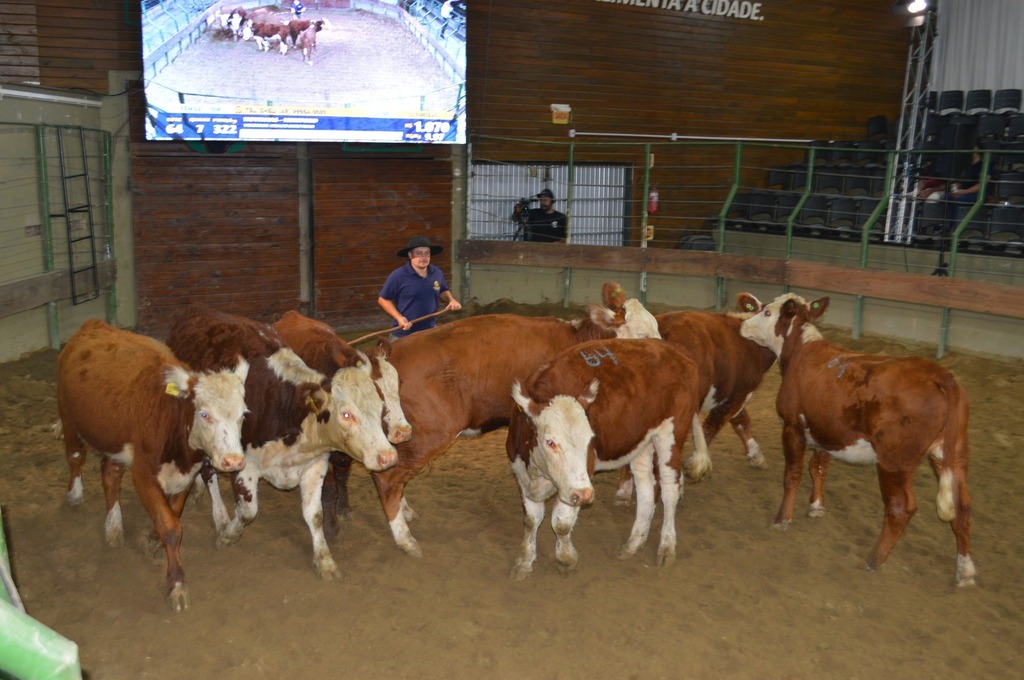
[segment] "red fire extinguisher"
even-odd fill
[[[659,194],[657,186],[652,186],[649,190],[647,211],[649,215],[654,215],[658,213],[659,199]]]

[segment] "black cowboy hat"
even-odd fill
[[[399,258],[406,258],[409,252],[415,249],[425,247],[429,247],[432,256],[440,253],[445,249],[441,246],[432,244],[427,237],[418,236],[411,238],[406,247],[396,252]]]

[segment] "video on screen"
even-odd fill
[[[465,144],[466,1],[462,0],[284,0],[280,6],[229,2],[196,3],[183,0],[142,0],[142,31],[147,140],[429,143]]]

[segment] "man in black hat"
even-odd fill
[[[536,195],[540,203],[540,208],[529,209],[524,213],[526,202],[522,200],[516,204],[511,220],[524,227],[523,232],[523,240],[539,242],[565,242],[567,235],[567,219],[566,215],[554,209],[554,193],[549,189],[545,188]]]
[[[439,300],[447,303],[446,310],[457,311],[463,307],[453,296],[440,269],[430,263],[430,257],[443,251],[442,247],[431,243],[427,237],[413,237],[406,247],[396,252],[399,258],[408,258],[408,262],[391,273],[385,283],[378,297],[378,305],[394,319],[396,328],[392,333],[392,337],[397,338],[434,327],[436,323],[436,317],[421,321],[414,324],[409,321],[436,312]]]

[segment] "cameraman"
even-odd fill
[[[511,219],[523,228],[523,240],[538,242],[565,242],[567,235],[567,219],[566,215],[554,209],[554,195],[550,189],[545,188],[537,194],[540,204],[539,208],[528,209],[529,201],[523,200],[518,201],[514,209]]]

